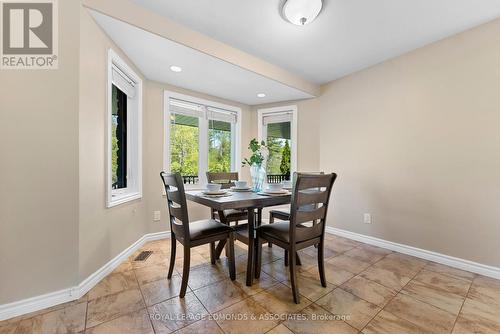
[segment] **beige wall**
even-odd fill
[[[59,70],[0,70],[0,304],[6,303],[72,286],[77,282],[78,252],[75,246],[78,242],[78,66],[79,59],[78,45],[80,5],[75,1],[59,1],[59,11],[65,15],[59,15]]]
[[[500,267],[500,207],[498,203],[500,196],[500,19],[492,23],[421,49],[334,82],[324,87],[320,102],[321,111],[320,128],[320,166],[322,170],[338,171],[339,177],[334,192],[334,199],[329,224],[336,227],[494,266]],[[373,225],[363,225],[363,213],[372,213]]]

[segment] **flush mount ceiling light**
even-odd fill
[[[174,72],[181,72],[182,70],[182,68],[178,66],[177,66],[174,65],[170,67],[170,70]]]
[[[283,6],[282,12],[284,17],[290,22],[296,25],[302,26],[311,23],[319,14],[322,8],[322,0],[287,0]]]
[[[257,97],[262,98],[266,97],[266,94],[264,93],[259,93],[258,92]]]

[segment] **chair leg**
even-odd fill
[[[228,240],[229,255],[228,257],[229,265],[230,277],[233,282],[236,278],[235,265],[234,243],[234,234],[230,232]]]
[[[260,239],[257,234],[257,236],[254,242],[255,242],[256,249],[255,254],[255,278],[258,279],[260,278],[261,269],[262,257],[262,246],[260,240]]]
[[[188,247],[184,247],[184,256],[183,271],[182,278],[181,289],[179,297],[183,299],[186,293],[188,283],[190,268],[190,248]]]
[[[296,262],[298,266],[301,266],[302,265],[298,252],[295,253],[296,257]]]
[[[284,264],[286,268],[289,264],[289,259],[288,252],[286,249],[284,252]]]
[[[323,287],[327,287],[326,278],[325,279],[324,260],[324,245],[322,240],[318,245],[318,265],[321,284]]]
[[[291,256],[289,261],[290,263],[289,267],[290,269],[290,280],[292,288],[292,292],[294,301],[296,304],[300,304],[300,300],[298,288],[297,284],[296,271],[296,257],[292,256]],[[289,251],[289,254],[293,252]]]
[[[210,245],[210,254],[211,264],[215,264],[216,263],[215,254],[215,242],[211,242]]]
[[[273,224],[274,222],[274,216],[271,214],[270,213],[269,220],[269,224]],[[272,243],[270,242],[268,242],[268,247],[272,247]]]
[[[171,279],[172,276],[175,263],[176,253],[176,241],[175,234],[172,233],[171,236],[171,248],[169,268],[167,277],[169,278],[167,279]]]

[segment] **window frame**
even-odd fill
[[[169,102],[171,98],[193,103],[225,110],[236,113],[236,123],[232,125],[232,130],[231,151],[233,156],[231,158],[231,171],[241,173],[241,144],[242,122],[242,110],[241,108],[221,103],[171,91],[164,90],[164,113],[163,124],[164,138],[163,143],[164,147],[163,152],[163,170],[170,172],[170,120],[171,114]],[[199,150],[198,157],[198,184],[186,184],[185,189],[202,189],[207,182],[206,173],[208,170],[209,161],[208,160],[209,144],[208,139],[209,121],[207,118],[199,117],[199,141],[198,146]],[[201,149],[205,146],[205,150]]]
[[[114,50],[110,49],[108,51],[107,96],[106,136],[107,156],[107,184],[106,207],[110,208],[124,203],[142,198],[142,123],[143,101],[143,85],[142,80],[130,66],[128,66]],[[116,68],[133,81],[136,91],[135,97],[132,98],[127,95],[127,187],[119,189],[112,189],[112,102],[113,68]]]
[[[267,138],[263,138],[264,134],[263,122],[265,116],[274,115],[278,116],[278,115],[291,112],[292,116],[291,125],[291,167],[290,174],[293,175],[297,170],[298,134],[298,130],[297,126],[298,122],[298,110],[297,105],[289,105],[287,106],[282,106],[270,108],[259,109],[257,110],[258,134],[258,139],[260,143],[263,140],[267,142]]]

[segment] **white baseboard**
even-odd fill
[[[364,243],[376,246],[398,252],[438,263],[463,270],[498,279],[500,279],[500,268],[490,266],[467,260],[446,255],[406,245],[393,242],[340,229],[327,226],[325,232],[336,235]]]
[[[143,236],[134,243],[111,260],[76,286],[69,288],[22,300],[7,304],[0,305],[0,321],[9,319],[18,316],[34,312],[78,299],[83,296],[98,283],[147,242],[157,240],[168,238],[170,237],[170,231],[165,232],[151,233]]]

